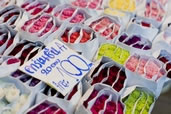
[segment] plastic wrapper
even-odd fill
[[[126,32],[130,34],[133,34],[140,35],[152,42],[155,38],[157,35],[159,31],[158,27],[157,29],[154,23],[153,22],[153,21],[147,19],[142,17],[136,17],[134,18],[129,22]]]
[[[40,51],[41,51],[43,47],[44,46],[38,43],[33,43],[26,41],[22,40],[24,41],[22,41],[18,43],[14,46],[10,48],[9,48],[5,51],[3,55],[6,56],[13,56],[17,58],[21,61],[20,65],[22,65],[27,61],[31,59],[33,57]]]
[[[5,8],[0,11],[0,23],[5,23],[13,27],[13,28],[17,26],[16,25],[24,18],[27,18],[25,17],[26,15],[22,9],[17,6],[13,5],[12,5],[10,6],[9,6]]]
[[[161,31],[165,31],[169,26],[170,28],[171,22],[171,15],[169,15],[164,21],[161,27]]]
[[[87,43],[89,41],[93,40],[94,34],[93,35],[93,30],[87,27],[85,27],[85,30],[83,26],[82,28],[83,25],[77,26],[79,25],[75,26],[71,27],[72,28],[67,27],[65,31],[61,37],[62,37],[62,41],[66,43],[70,43],[74,44],[81,43]],[[87,31],[86,29],[87,28]]]
[[[152,53],[153,57],[154,57],[161,61],[162,63],[163,61],[164,67],[163,67],[166,71],[166,75],[167,77],[166,82],[170,81],[170,73],[169,75],[170,69],[169,71],[170,67],[169,69],[170,61],[170,57],[169,57],[171,53],[171,48],[170,44],[169,44],[166,42],[162,40],[158,39],[160,41],[157,41],[157,38],[161,38],[159,36],[161,35],[159,35],[156,39],[154,43],[153,50],[153,55]]]
[[[86,21],[85,24],[92,28],[97,34],[97,35],[100,39],[100,42],[108,41],[112,41],[116,39],[117,35],[121,33],[123,29],[123,26],[120,24],[122,24],[118,17],[114,17],[106,15],[102,15],[102,16],[93,17]]]
[[[158,59],[162,62],[164,63],[164,68],[166,71],[166,75],[167,77],[165,81],[164,88],[162,89],[163,91],[161,92],[165,92],[169,90],[170,86],[170,81],[171,83],[170,77],[170,75],[171,77],[169,68],[170,62],[169,57],[171,53],[171,48],[169,38],[170,34],[169,36],[169,31],[170,33],[169,29],[166,29],[166,30],[160,33],[154,41],[153,44],[154,42],[153,49],[153,56]]]
[[[123,0],[109,0],[108,4],[109,8],[115,9],[127,12],[133,12],[133,13],[140,8],[143,7],[144,3],[145,5],[145,0],[125,0],[127,1]]]
[[[26,74],[18,70],[17,70],[11,74],[11,77],[15,78],[15,79],[20,81],[22,83],[33,92],[36,92],[37,94],[37,90],[38,91],[45,87],[45,83],[44,83],[41,81]]]
[[[102,58],[100,62],[99,62],[97,66],[92,72],[92,74],[90,74],[89,84],[93,85],[97,83],[102,83],[107,85],[114,89],[116,91],[120,93],[120,95],[123,91],[125,87],[127,82],[127,78],[124,67],[107,58],[103,57],[105,58]]]
[[[90,15],[95,16],[93,15],[98,15],[102,14],[103,11],[106,3],[106,0],[90,0],[92,1],[88,0],[70,0],[71,4],[77,7],[86,9],[86,10]]]
[[[20,64],[20,60],[14,57],[10,56],[0,56],[0,77],[4,77],[9,75],[13,72],[17,70],[18,67],[19,69]],[[7,69],[9,70],[6,70]]]
[[[140,53],[147,54],[151,54],[152,47],[152,43],[147,39],[149,38],[145,38],[141,35],[137,35],[132,33],[133,34],[123,33],[118,37],[118,39],[117,44],[133,53],[134,52],[138,53],[142,54]]]
[[[146,88],[142,87],[138,87],[134,86],[135,87],[129,87],[125,92],[123,97],[122,95],[122,100],[125,106],[124,113],[127,114],[141,114],[139,113],[146,114],[150,114],[154,105],[155,101],[156,101],[156,97],[155,97],[154,93]]]
[[[22,4],[24,0],[1,0],[0,5],[0,9],[3,8],[7,7],[11,5],[21,5]]]
[[[70,105],[68,101],[64,101],[63,99],[52,97],[48,97],[50,98],[46,98],[41,101],[42,102],[36,103],[37,104],[26,111],[26,114],[44,113],[53,114],[66,114],[73,113],[74,111],[71,104]]]
[[[165,64],[164,67],[166,69],[167,73],[167,77],[170,78],[171,78],[171,54],[165,50],[161,50],[160,55],[159,54],[158,59],[164,63]]]
[[[106,8],[105,10],[104,8],[104,14],[105,14],[118,17],[119,19],[120,21],[121,19],[122,26],[127,26],[128,23],[133,16],[133,14],[124,12],[122,11],[110,8]]]
[[[77,6],[83,8],[96,9],[96,10],[101,9],[103,8],[103,4],[104,0],[91,0],[93,1],[85,0],[71,0],[71,4],[75,6]]]
[[[81,54],[88,59],[90,59],[91,60],[95,54],[95,53],[97,50],[99,46],[99,43],[98,39],[92,29],[82,24],[75,24],[77,25],[73,25],[66,27],[66,29],[64,31],[59,34],[58,38],[62,38],[60,40],[64,42],[68,46],[74,50]]]
[[[129,58],[130,54],[130,53],[129,51],[118,46],[114,44],[113,44],[105,43],[107,44],[102,44],[97,52],[96,57],[94,58],[99,59],[103,57],[103,56],[107,57],[111,59],[117,63],[122,64],[120,65],[124,65],[128,58]]]
[[[124,105],[120,102],[120,98],[118,93],[110,88],[109,88],[104,85],[99,84],[95,84],[95,85],[88,89],[88,90],[81,99],[77,107],[75,114],[85,114],[90,113],[95,114],[100,113],[107,114],[112,113],[119,114],[123,114]]]
[[[2,89],[1,93],[0,104],[1,104],[0,113],[2,113],[2,114],[6,112],[8,112],[14,114],[23,114],[26,109],[28,109],[33,103],[35,96],[34,97],[30,90],[23,85],[18,81],[8,77],[4,77],[6,78],[1,78],[0,81],[1,82],[0,87]]]
[[[170,26],[168,27],[164,30],[164,31],[157,35],[157,36],[153,42],[154,46],[152,47],[155,47],[155,44],[158,43],[162,42],[166,44],[167,45],[170,45],[171,43],[171,26]],[[166,47],[167,47],[168,46],[166,46]]]
[[[16,0],[2,0],[0,4],[1,8],[2,6],[3,8],[8,6],[11,5],[15,4]]]
[[[162,23],[165,18],[167,11],[166,13],[167,9],[167,4],[162,2],[158,2],[158,0],[147,0],[146,3],[145,8],[141,9],[138,11],[137,10],[137,15],[145,17],[154,20],[152,21],[157,21],[154,23],[156,23],[155,25],[159,27]]]
[[[67,114],[67,112],[59,106],[57,106],[59,105],[54,102],[55,98],[54,100],[49,98],[49,99],[43,101],[35,106],[26,113],[29,114],[33,114],[41,112],[42,113],[55,114],[53,113],[58,114]]]
[[[167,9],[167,16],[171,16],[171,7],[169,7]],[[171,5],[171,1],[169,0],[167,0],[167,2],[168,6],[170,6]]]
[[[125,65],[126,68],[132,72],[137,73],[137,75],[141,76],[148,80],[157,81],[163,77],[165,78],[166,74],[166,72],[164,68],[164,64],[158,60],[153,57],[149,56],[141,55],[133,54],[135,55],[130,56]]]
[[[68,0],[54,0],[56,1],[52,0],[48,0],[48,3],[53,6],[57,6],[56,7],[59,5],[63,4],[67,4],[68,2]]]
[[[55,7],[51,5],[45,0],[26,0],[21,6],[21,8],[25,10],[30,16],[30,17],[34,17],[42,14],[43,13],[51,13],[54,8]]]
[[[82,80],[81,82],[74,86],[72,90],[65,96],[64,96],[60,93],[54,89],[49,86],[46,86],[43,90],[42,88],[41,92],[37,94],[37,97],[36,102],[38,102],[48,97],[55,97],[60,99],[64,101],[66,101],[71,105],[74,111],[79,101],[82,96],[84,91],[83,90],[83,84],[84,84]]]
[[[85,10],[74,7],[68,4],[62,4],[55,8],[52,14],[54,16],[60,21],[64,22],[65,21],[66,21],[72,24],[81,23],[82,23],[88,19],[89,17],[90,19],[90,14],[89,16]]]
[[[8,49],[12,48],[15,44],[19,42],[20,40],[19,35],[18,37],[17,32],[10,27],[4,24],[3,24],[1,25],[0,26],[0,37],[1,41],[0,42],[0,53],[1,55]]]
[[[43,15],[35,17],[35,18],[30,19],[24,23],[21,27],[20,32],[20,34],[22,38],[33,42],[37,41],[44,42],[48,43],[48,42],[52,41],[59,32],[59,31],[63,29],[63,28],[60,22],[59,22],[52,16],[48,14],[43,14]]]

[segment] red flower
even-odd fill
[[[94,114],[99,114],[97,113],[101,110],[103,110],[105,102],[108,98],[110,96],[105,95],[101,95],[101,96],[97,98],[95,102],[91,108],[91,112]]]
[[[104,112],[104,114],[115,114],[116,112],[116,106],[115,102],[111,101],[110,100],[107,104],[106,108]]]
[[[98,91],[94,89],[90,96],[89,97],[86,101],[84,101],[83,105],[84,105],[86,109],[88,105],[89,100],[90,101],[97,96],[98,92]]]

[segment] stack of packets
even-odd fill
[[[171,4],[170,0],[1,0],[0,5],[0,114],[151,114],[156,101],[165,87],[164,85],[171,81],[171,15],[169,7]],[[92,62],[93,66],[87,74],[65,95],[64,95],[50,85],[19,70],[21,66],[29,61],[44,49],[47,45],[57,39],[65,45]],[[46,62],[49,58],[44,58]],[[45,61],[40,59],[39,62]],[[78,68],[80,70],[86,70]]]

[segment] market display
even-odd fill
[[[120,26],[121,26],[119,22],[118,23],[116,19],[112,19],[112,18],[105,16],[101,16],[103,17],[97,17],[97,20],[93,21],[93,19],[91,23],[91,19],[84,23],[88,24],[89,28],[90,27],[101,36],[107,39],[107,40],[111,40],[113,39],[119,34],[120,30]]]
[[[165,50],[162,50],[158,58],[158,59],[164,63],[165,65],[165,66],[167,73],[167,77],[171,78],[170,75],[171,77],[171,70],[170,72],[171,68],[170,58],[171,60],[170,56],[171,54]]]
[[[111,59],[120,64],[125,64],[126,61],[130,55],[130,52],[125,49],[122,48],[114,44],[102,44],[99,49],[98,52],[97,58],[99,59],[104,56],[111,58]]]
[[[167,0],[54,0],[1,0],[0,3],[0,114],[151,114],[154,106],[164,87],[171,79],[171,16],[169,12],[169,5],[171,5],[171,1]]]
[[[6,24],[11,26],[14,27],[15,27],[24,16],[22,9],[17,6],[13,5],[11,6],[9,6],[5,8],[0,11],[0,19],[1,17],[0,21],[1,19],[0,23],[6,23]]]
[[[111,62],[109,67],[106,63],[106,65],[102,63],[100,63],[100,64],[94,71],[91,77],[93,79],[91,80],[90,81],[91,85],[93,85],[97,83],[102,83],[110,86],[115,90],[118,92],[119,92],[123,89],[126,84],[125,85],[126,81],[127,77],[126,78],[125,69],[122,67],[118,66],[118,65]]]
[[[165,76],[166,71],[165,70],[163,67],[165,66],[157,60],[149,57],[145,56],[142,55],[141,57],[138,55],[134,55],[130,57],[126,63],[125,67],[131,71],[134,72],[138,73],[138,74],[143,76],[144,77],[148,79],[154,80],[156,81],[163,76]]]
[[[123,98],[123,101],[125,105],[125,110],[126,108],[125,113],[128,114],[141,114],[139,113],[148,114],[150,112],[150,108],[154,102],[155,100],[154,95],[148,92],[149,91],[141,90],[141,88],[136,88],[127,98]]]
[[[79,43],[85,43],[89,41],[93,40],[94,34],[94,33],[91,28],[87,27],[85,27],[77,25],[78,26],[67,27],[65,31],[61,37],[63,41],[67,43],[71,43],[75,44],[76,42],[76,44]]]
[[[43,102],[34,108],[30,111],[29,110],[28,114],[34,114],[39,112],[43,113],[47,113],[51,114],[55,113],[56,114],[66,114],[66,112],[55,104],[48,101],[45,101]]]

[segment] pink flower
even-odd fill
[[[153,60],[149,61],[145,67],[146,73],[146,77],[149,79],[154,78],[152,77],[157,75],[159,70],[160,70],[160,66],[158,62],[156,61],[151,61]]]
[[[128,60],[126,64],[126,68],[132,71],[132,72],[136,72],[135,71],[139,62],[139,57],[135,56],[131,56]]]

